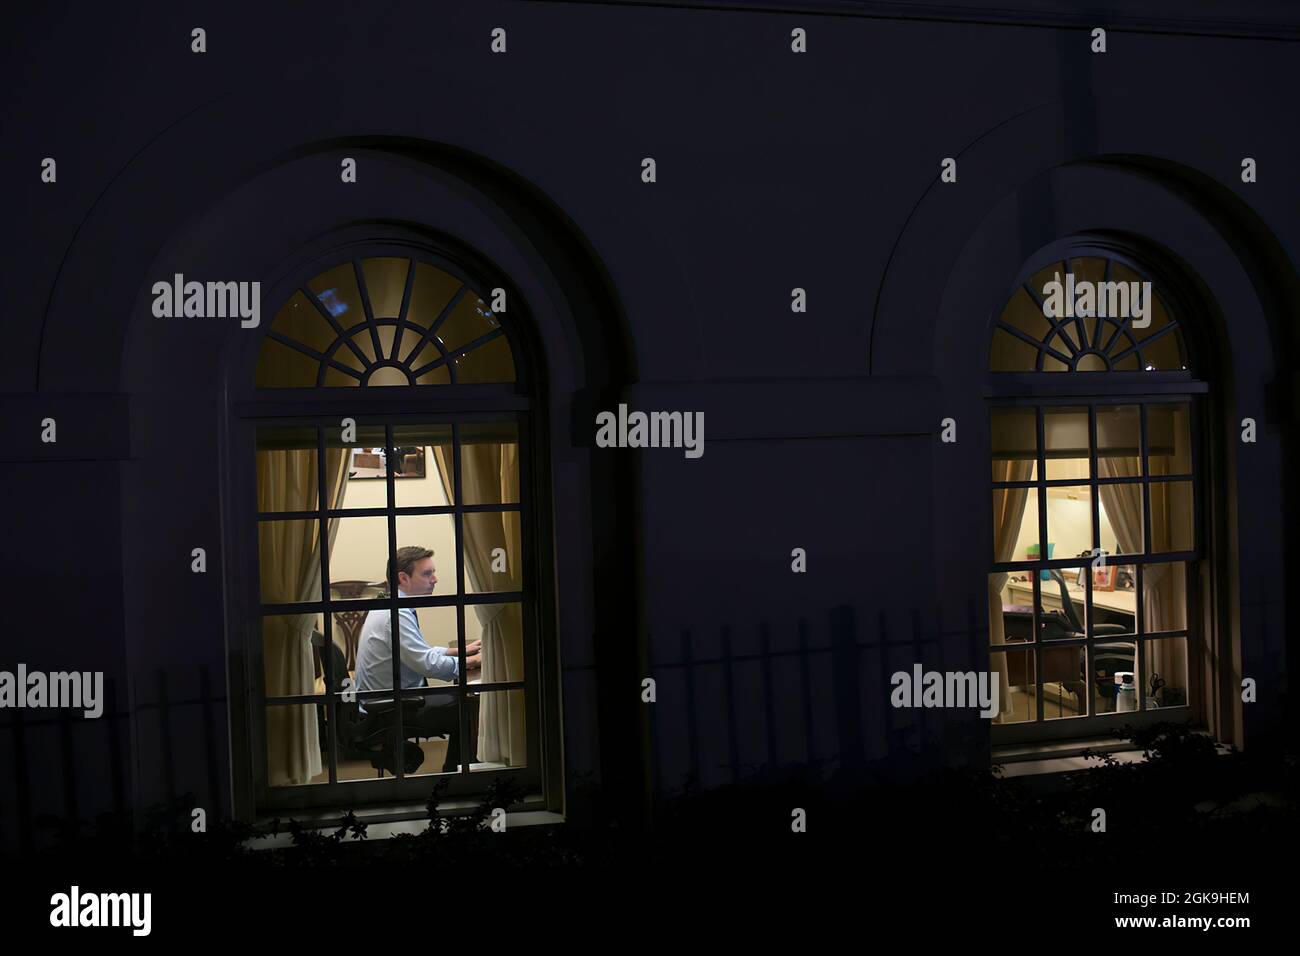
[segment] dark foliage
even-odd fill
[[[703,790],[690,781],[679,795],[658,802],[651,825],[619,815],[588,781],[574,787],[587,812],[585,822],[493,829],[494,812],[518,805],[524,794],[508,782],[496,782],[471,812],[447,816],[439,812],[447,783],[439,780],[429,796],[426,827],[420,832],[375,840],[354,811],[327,829],[276,820],[264,827],[208,818],[205,832],[194,832],[193,799],[150,809],[136,827],[127,819],[105,817],[80,828],[49,817],[43,821],[55,840],[39,859],[49,865],[128,860],[143,867],[179,866],[257,871],[406,864],[475,868],[561,868],[593,871],[623,865],[732,867],[810,864],[868,852],[903,866],[935,859],[1033,859],[1038,874],[1071,873],[1117,865],[1168,870],[1184,862],[1234,859],[1246,847],[1287,843],[1299,835],[1297,760],[1294,754],[1221,752],[1209,738],[1176,725],[1115,731],[1146,750],[1143,762],[1120,762],[1113,753],[1098,751],[1094,767],[1058,777],[1005,779],[999,768],[946,769],[913,776],[912,783],[883,783],[901,777],[898,757],[851,779],[832,775],[816,786],[807,782],[808,767],[755,771],[743,784]],[[267,849],[267,839],[285,832],[291,838],[288,846]],[[806,834],[791,832],[797,809],[807,816]],[[1105,832],[1094,830],[1095,810],[1105,810]]]

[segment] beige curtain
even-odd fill
[[[521,558],[514,543],[520,541],[520,512],[464,514],[465,565],[476,592],[521,590]],[[474,442],[461,444],[462,501],[479,503],[519,501],[517,443]],[[477,753],[480,760],[522,767],[527,757],[524,699],[522,690],[488,692],[479,696],[480,708]],[[518,603],[473,606],[482,629],[482,683],[524,680],[522,637],[522,606]],[[435,458],[450,501],[451,449],[434,446]],[[505,550],[508,582],[492,571],[492,553],[497,547]]]
[[[261,522],[259,529],[259,559],[263,603],[292,603],[321,600],[321,546],[318,519]],[[302,785],[322,771],[316,704],[268,706],[266,739],[269,786]],[[317,614],[267,616],[263,620],[263,645],[267,697],[312,694],[315,687],[311,634]],[[314,449],[289,448],[258,451],[258,507],[263,512],[315,510],[318,506],[317,456]],[[351,449],[325,449],[326,507],[340,508],[348,478]],[[328,522],[328,534],[331,547],[338,532],[338,518]]]
[[[1146,566],[1143,591],[1145,605],[1144,618],[1149,630],[1181,630],[1187,627],[1186,573],[1177,573],[1187,565],[1168,564],[1161,566]],[[1147,657],[1150,672],[1160,675],[1168,688],[1181,691],[1183,703],[1189,702],[1187,683],[1187,638],[1172,638],[1147,644]],[[1177,507],[1188,503],[1181,497],[1182,486],[1166,485],[1162,494],[1151,493],[1151,519],[1154,530],[1152,536],[1158,540],[1171,541],[1177,514],[1190,513],[1190,506],[1184,512]],[[1152,454],[1150,459],[1152,475],[1169,474],[1169,458]],[[1144,692],[1150,692],[1149,679]]]
[[[1185,627],[1186,609],[1185,575],[1175,573],[1172,564],[1156,565],[1148,564],[1143,567],[1143,623],[1145,631],[1166,630]],[[1142,484],[1099,485],[1100,500],[1113,529],[1119,552],[1136,553],[1143,551],[1142,528]],[[1143,676],[1142,695],[1150,693],[1150,673],[1159,674],[1169,687],[1186,691],[1186,641],[1181,638],[1147,643],[1146,648],[1148,674]],[[1099,478],[1134,477],[1138,476],[1138,464],[1135,458],[1098,458]],[[1154,529],[1168,528],[1169,515],[1160,511],[1153,496],[1152,524]]]
[[[994,489],[993,498],[994,524],[994,561],[1001,562],[1012,561],[1029,493],[1034,489],[1024,488]],[[1004,573],[989,574],[988,583],[989,633],[990,645],[1002,645],[1005,640],[1004,620],[1001,593],[1010,575]],[[994,481],[1025,481],[1029,479],[1034,461],[1006,459],[994,462]],[[990,654],[998,676],[1000,687],[1000,717],[1009,714],[1012,709],[1009,674],[1005,653]]]

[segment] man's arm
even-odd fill
[[[399,609],[399,643],[401,660],[403,664],[424,676],[447,681],[455,681],[458,675],[458,661],[456,657],[446,654],[443,648],[429,646],[420,634],[414,609]]]

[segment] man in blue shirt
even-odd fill
[[[451,682],[459,679],[459,663],[455,643],[446,648],[428,645],[421,633],[415,608],[399,608],[399,671],[402,689],[425,687],[427,677]],[[390,609],[369,611],[360,634],[356,662],[356,690],[360,692],[392,689],[392,634]],[[442,772],[455,772],[460,762],[457,705],[453,694],[426,695],[413,726],[408,720],[403,726],[407,736],[429,736],[448,735],[448,748]],[[388,570],[396,570],[399,598],[431,595],[437,580],[432,558],[433,550],[409,545],[398,550]],[[481,667],[481,641],[466,644],[466,670],[471,675]],[[364,700],[357,703],[364,718]]]

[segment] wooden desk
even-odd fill
[[[1093,596],[1094,608],[1107,610],[1132,617],[1136,617],[1136,590],[1099,591],[1094,589]],[[1050,578],[1047,582],[1040,581],[1042,605],[1044,609],[1061,609],[1061,603],[1058,584]],[[1023,582],[1009,582],[1008,591],[1014,602],[1032,606],[1033,599],[1032,594],[1033,584],[1032,580]],[[1082,608],[1086,601],[1086,590],[1083,586],[1067,583],[1067,590],[1073,602]]]

